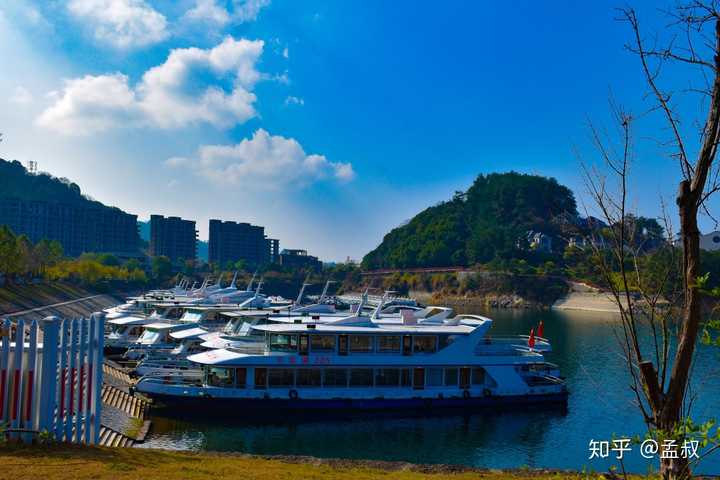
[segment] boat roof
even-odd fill
[[[189,323],[175,323],[155,322],[157,323],[152,323],[145,326],[146,329],[163,331],[166,330],[184,330],[192,327],[197,324]]]
[[[436,324],[417,324],[413,325],[393,324],[384,324],[372,322],[365,322],[357,325],[328,323],[322,324],[274,324],[254,326],[255,330],[273,333],[288,333],[286,334],[315,332],[322,333],[367,333],[378,334],[385,333],[394,334],[411,333],[416,334],[420,333],[427,334],[468,334],[474,331],[478,325],[458,324],[459,325]]]
[[[152,319],[145,317],[128,316],[120,318],[108,320],[108,323],[121,326],[128,325],[136,325],[145,324],[152,321]]]
[[[196,337],[200,337],[208,333],[208,331],[200,327],[195,327],[193,328],[189,328],[178,331],[171,332],[170,335],[173,338],[179,340],[188,339]]]

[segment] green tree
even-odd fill
[[[165,282],[171,277],[172,273],[172,264],[169,258],[165,256],[156,256],[152,258],[151,265],[152,275],[154,279],[160,282]]]
[[[18,246],[16,237],[12,231],[6,226],[0,226],[0,271],[7,279],[13,280],[20,270],[20,260],[18,252]]]

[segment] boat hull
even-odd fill
[[[316,412],[325,412],[399,411],[420,413],[441,410],[467,410],[509,408],[523,408],[534,405],[553,405],[565,407],[567,404],[568,392],[542,394],[503,396],[496,395],[471,397],[418,397],[406,398],[322,399],[216,398],[205,396],[179,396],[154,393],[150,395],[153,400],[153,407],[159,409],[175,409],[184,416],[189,412],[203,412],[203,415],[225,415],[230,413],[234,416],[250,416],[266,413],[271,414],[280,410],[305,414]]]

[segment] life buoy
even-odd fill
[[[293,389],[289,391],[289,398],[292,400],[296,400],[298,397],[298,392],[295,390]]]
[[[465,399],[469,399],[471,397],[470,392],[469,390],[465,389],[462,394],[463,398]]]
[[[483,390],[483,395],[486,397],[488,397],[492,395],[492,393],[490,389],[486,388],[484,389]]]

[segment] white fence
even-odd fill
[[[94,315],[87,319],[62,319],[50,317],[27,324],[22,318],[12,322],[6,318],[2,323],[0,337],[0,424],[4,425],[9,438],[31,441],[39,435],[46,436],[57,441],[90,444],[97,444],[100,430],[104,325],[104,316]]]

